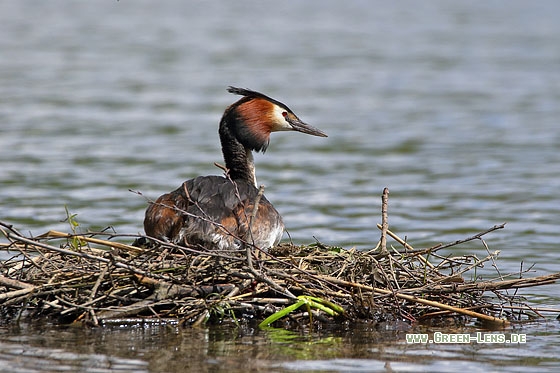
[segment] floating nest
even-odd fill
[[[82,323],[95,326],[109,323],[152,322],[172,321],[187,325],[224,322],[257,322],[261,326],[282,326],[288,328],[304,328],[356,322],[407,322],[467,324],[473,320],[498,326],[540,318],[544,312],[554,310],[531,307],[515,290],[519,288],[549,284],[560,278],[560,273],[523,279],[523,273],[502,275],[496,265],[497,252],[491,252],[483,239],[484,235],[503,228],[503,224],[458,241],[421,250],[414,249],[386,227],[386,209],[380,227],[381,237],[378,247],[369,251],[349,250],[317,243],[306,246],[283,244],[266,252],[250,247],[234,252],[206,251],[155,241],[148,242],[145,237],[120,236],[106,233],[67,233],[51,231],[36,237],[25,236],[9,224],[0,222],[0,230],[5,238],[0,247],[6,259],[0,262],[0,315],[5,320],[46,318],[59,323]],[[479,240],[488,254],[482,259],[474,255],[440,256],[438,251],[473,240]],[[496,274],[492,280],[482,280],[476,277],[476,270],[490,262]],[[387,238],[395,239],[395,244],[387,245]],[[136,238],[134,246],[119,241],[132,242]]]

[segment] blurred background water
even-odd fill
[[[501,250],[499,268],[509,273],[534,263],[539,275],[560,271],[557,249],[560,236],[560,3],[555,1],[393,2],[362,1],[280,2],[246,0],[231,2],[173,1],[43,1],[21,0],[0,2],[0,219],[34,235],[53,229],[68,231],[65,208],[76,214],[82,229],[98,230],[110,226],[119,233],[141,233],[146,200],[128,190],[132,189],[152,199],[179,186],[183,180],[199,175],[222,173],[212,162],[222,162],[217,127],[224,108],[238,98],[225,92],[227,85],[246,87],[263,92],[287,104],[300,118],[330,134],[327,139],[288,133],[273,134],[268,152],[256,156],[258,182],[266,185],[266,195],[281,213],[294,243],[310,243],[316,239],[327,244],[367,249],[375,246],[380,235],[374,224],[380,222],[380,197],[383,187],[390,187],[389,227],[417,249],[463,238],[505,221],[507,227],[486,237],[491,250]],[[530,298],[543,304],[558,305],[559,285],[529,291]],[[480,242],[472,242],[450,252],[487,254]]]

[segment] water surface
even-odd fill
[[[217,3],[170,1],[40,2],[23,0],[0,3],[0,220],[14,224],[22,231],[38,235],[50,229],[69,231],[64,206],[77,215],[81,230],[98,230],[110,226],[119,233],[141,233],[145,199],[128,190],[136,190],[151,199],[178,186],[184,180],[199,175],[221,173],[212,163],[222,161],[216,128],[224,108],[237,98],[225,92],[227,85],[255,88],[284,102],[305,121],[329,133],[326,139],[288,133],[273,134],[268,152],[256,157],[259,182],[266,185],[266,195],[283,215],[292,240],[298,243],[320,242],[364,249],[375,246],[380,234],[374,225],[380,221],[380,193],[385,186],[390,188],[389,227],[418,248],[467,237],[504,221],[507,227],[486,237],[491,250],[501,250],[499,265],[503,272],[517,272],[521,261],[543,274],[559,272],[560,206],[560,30],[558,2],[486,1],[451,3],[446,1],[382,3],[368,1],[283,2],[244,1]],[[465,369],[508,370],[509,359],[518,364],[518,349],[486,348],[473,355],[471,349],[431,347],[422,352],[403,349],[406,362],[398,370],[444,370],[458,355]],[[141,369],[155,369],[153,357],[137,352],[137,344],[154,343],[147,348],[172,356],[177,349],[138,336],[135,331],[119,331],[130,344],[130,355],[104,350],[102,337],[92,342],[100,351],[103,364],[120,364],[118,359],[129,358]],[[545,356],[558,355],[558,340],[536,326],[528,331],[535,339],[522,350],[543,358],[526,363],[539,368]],[[335,360],[312,353],[301,358],[310,362],[301,366],[311,370],[368,370],[354,360]],[[81,351],[63,341],[72,337],[53,329],[61,339],[48,347],[33,343],[39,357],[49,358],[50,348],[97,361],[97,351]],[[558,306],[559,286],[523,290],[536,304]],[[379,371],[381,362],[397,360],[392,352],[380,359],[373,347],[362,354],[333,354],[332,359],[364,358]],[[252,363],[278,345],[264,338],[247,359]],[[486,255],[484,247],[477,241],[446,252]],[[420,366],[407,356],[438,355],[441,366]],[[246,342],[235,340],[223,343],[236,350]],[[360,341],[343,339],[344,349]],[[504,356],[479,360],[481,353]],[[213,350],[204,356],[221,361]],[[278,360],[301,360],[283,354]],[[26,330],[21,339],[37,337]]]

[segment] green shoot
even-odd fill
[[[340,306],[328,301],[316,297],[310,296],[303,296],[298,296],[298,301],[295,303],[275,313],[268,317],[259,324],[261,328],[267,327],[274,322],[286,316],[292,312],[305,305],[309,314],[311,319],[311,308],[318,309],[326,313],[331,316],[336,316],[343,313],[344,309]]]
[[[77,214],[71,214],[68,209],[66,205],[65,206],[66,217],[65,221],[67,221],[74,236],[71,241],[69,243],[72,249],[76,251],[80,250],[80,248],[86,244],[86,243],[82,241],[77,237],[75,236],[79,234],[78,229],[80,225],[76,219]]]

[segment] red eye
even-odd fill
[[[288,114],[285,110],[283,113],[282,111],[282,115],[285,119],[286,118]]]

